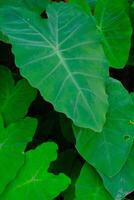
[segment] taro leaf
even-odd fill
[[[79,178],[77,179],[76,186],[76,196],[75,200],[103,200],[112,200],[112,198],[109,193],[108,193],[104,187],[102,182],[99,176],[95,170],[90,166],[86,163],[87,164],[84,164],[81,170],[81,172]]]
[[[88,0],[68,0],[69,3],[78,4],[76,5],[80,6],[81,9],[88,14],[90,14],[90,9],[89,5]]]
[[[95,12],[95,16],[97,20],[98,25],[97,26],[101,33],[102,37],[102,41],[105,53],[109,61],[111,66],[117,68],[123,68],[125,65],[127,61],[131,44],[131,40],[132,30],[130,21],[126,11],[128,2],[125,0],[118,1],[116,0],[98,0],[97,3]]]
[[[48,168],[50,164],[50,162],[56,159],[56,153],[57,147],[56,143],[48,142],[31,151],[26,153],[26,157],[24,166],[21,169],[18,175],[15,180],[11,183],[7,189],[3,194],[1,197],[1,200],[12,200],[16,199],[25,200],[29,199],[32,200],[53,200],[59,193],[63,191],[67,188],[70,183],[70,179],[63,174],[55,175],[51,173],[48,172]]]
[[[8,68],[1,66],[0,69],[0,112],[3,118],[6,125],[11,124],[9,123],[15,122],[20,119],[24,118],[28,111],[28,109],[32,101],[35,99],[36,95],[36,90],[31,87],[26,80],[23,79],[17,82],[16,86],[15,84],[12,75]]]
[[[92,17],[87,15],[77,7],[69,4],[61,3],[54,3],[49,5],[47,10],[48,20],[43,20],[33,13],[24,9],[18,8],[6,7],[1,9],[0,26],[3,31],[7,34],[12,44],[17,66],[20,67],[21,74],[28,79],[31,85],[39,89],[43,98],[52,103],[57,111],[65,113],[68,117],[72,119],[76,125],[86,128],[90,128],[96,131],[101,131],[105,121],[105,115],[108,107],[107,96],[105,92],[104,80],[107,76],[107,62],[100,44],[100,38],[96,29],[95,23]]]
[[[110,192],[113,197],[113,199],[122,200],[123,198],[134,190],[134,175],[133,171],[134,167],[134,145],[132,149],[132,150],[126,163],[120,172],[115,176],[111,178],[109,178],[105,176],[102,174],[100,175],[102,176],[104,185],[106,189]]]
[[[0,119],[0,181],[0,193],[2,193],[6,185],[13,179],[14,179],[18,171],[23,164],[24,162],[24,151],[28,142],[30,142],[35,132],[36,127],[37,125],[37,121],[34,119],[30,118],[26,118],[10,125],[6,128],[4,128],[3,120],[1,116]]]
[[[107,119],[102,132],[97,134],[97,133],[92,131],[88,129],[85,129],[74,127],[74,131],[76,136],[76,147],[80,154],[85,158],[87,162],[94,166],[97,170],[97,171],[102,173],[110,177],[115,176],[121,169],[125,163],[129,155],[132,146],[134,133],[134,127],[133,123],[134,115],[134,109],[132,100],[129,95],[120,82],[113,79],[110,79],[107,86],[107,90],[109,97],[109,102],[110,106],[107,115]]]
[[[71,184],[68,188],[62,195],[63,197],[64,195],[64,200],[74,200],[75,196],[75,183],[78,176],[79,175],[82,164],[81,163],[78,159],[77,157],[77,153],[72,149],[69,149],[59,154],[58,159],[50,165],[49,171],[51,171],[55,173],[63,172],[64,173],[71,178]]]

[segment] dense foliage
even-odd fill
[[[0,7],[0,127],[0,200],[50,200],[54,199],[77,200],[121,200],[132,197],[126,196],[134,191],[134,110],[134,88],[130,82],[131,88],[127,83],[134,73],[125,75],[124,81],[121,77],[123,70],[127,73],[134,65],[134,38],[133,34],[134,22],[134,2],[126,0],[72,0],[55,2],[48,0],[0,0]]]

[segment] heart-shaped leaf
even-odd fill
[[[63,112],[70,118],[71,118],[76,125],[86,128],[90,128],[96,131],[101,131],[105,121],[105,115],[108,107],[107,96],[105,92],[105,79],[107,76],[107,62],[100,44],[100,39],[96,27],[95,22],[92,17],[87,15],[79,9],[79,7],[73,5],[62,3],[53,3],[47,8],[48,20],[43,20],[37,15],[31,12],[21,8],[5,7],[0,10],[1,15],[0,20],[0,29],[5,33],[6,33],[12,44],[17,66],[20,67],[21,74],[28,79],[31,85],[39,89],[43,97],[48,101],[52,103],[57,111]]]

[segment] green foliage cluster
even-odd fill
[[[109,68],[111,67],[119,70],[128,65],[134,66],[133,42],[134,12],[134,2],[126,0],[69,0],[65,2],[53,2],[49,0],[0,0],[0,40],[6,44],[12,45],[12,52],[15,58],[15,63],[20,73],[14,74],[10,69],[5,66],[0,65],[0,200],[50,200],[61,197],[66,200],[122,200],[130,193],[134,190],[134,144],[134,93],[129,93],[124,87],[121,82],[110,77]],[[44,122],[43,114],[41,117],[29,115],[29,108],[33,102],[37,101],[39,93],[45,101],[52,104],[56,113],[62,134],[60,137],[55,129],[54,140],[50,132],[53,125],[52,117],[56,122],[57,118],[51,111]],[[36,133],[41,130],[41,134],[47,134],[46,140],[30,148],[29,143],[34,140]],[[41,120],[43,126],[39,129]],[[57,154],[58,147],[56,143],[60,146]]]

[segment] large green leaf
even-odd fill
[[[20,119],[24,117],[28,111],[28,109],[32,101],[35,99],[36,95],[36,90],[31,87],[26,80],[22,80],[18,81],[16,86],[11,73],[8,68],[0,66],[0,112],[3,118],[6,125],[11,124],[9,123],[15,122]]]
[[[17,199],[24,200],[30,199],[31,200],[53,200],[58,194],[66,189],[70,183],[70,179],[63,174],[55,175],[47,171],[51,161],[55,160],[56,158],[56,153],[57,147],[58,146],[53,143],[49,142],[40,146],[34,150],[31,151],[26,153],[26,157],[24,166],[21,169],[18,175],[15,180],[11,183],[7,189],[0,198],[2,200],[13,200]]]
[[[28,142],[30,142],[35,132],[36,127],[37,125],[37,121],[34,119],[30,118],[26,118],[10,125],[6,128],[4,128],[4,123],[2,119],[2,117],[0,117],[0,193],[2,193],[6,185],[13,179],[14,179],[18,171],[23,164],[24,162],[24,151]]]
[[[110,192],[114,199],[121,200],[127,195],[133,191],[134,189],[134,172],[133,174],[134,166],[134,147],[133,147],[128,159],[126,163],[120,172],[115,176],[111,178],[109,178],[105,176],[102,174],[101,175],[103,179],[104,184],[107,190]]]
[[[109,102],[110,106],[107,115],[107,119],[102,132],[97,134],[97,133],[87,129],[77,128],[79,127],[74,127],[75,134],[76,138],[76,147],[80,154],[85,158],[87,162],[91,164],[100,172],[107,176],[111,177],[117,174],[121,169],[125,163],[127,159],[131,149],[133,143],[134,131],[134,126],[132,122],[134,118],[134,110],[133,103],[128,93],[121,84],[121,83],[111,78],[107,86],[107,90],[109,97]]]
[[[123,198],[134,190],[134,175],[133,171],[134,167],[134,144],[130,153],[127,161],[119,173],[115,176],[111,178],[109,178],[101,173],[102,174],[100,174],[103,180],[104,185],[106,189],[110,192],[114,199],[122,200]],[[134,104],[134,93],[131,93],[131,97]]]
[[[43,97],[48,101],[52,103],[57,111],[64,112],[67,116],[73,120],[76,125],[86,128],[90,128],[96,131],[101,131],[105,121],[105,115],[108,107],[107,98],[105,91],[104,80],[107,75],[107,63],[100,44],[100,39],[92,16],[87,15],[75,6],[63,3],[56,3],[49,5],[47,10],[48,20],[43,20],[33,13],[24,9],[8,7],[2,8],[0,11],[1,16],[0,19],[0,27],[8,36],[13,47],[13,51],[16,58],[16,63],[20,70],[21,74],[28,79],[31,85],[39,89]]]
[[[126,11],[128,2],[126,1],[128,0],[118,0],[120,1],[114,0],[98,0],[97,3],[95,12],[95,16],[97,20],[98,25],[97,25],[99,30],[100,30],[102,37],[102,41],[105,53],[109,61],[111,66],[116,68],[120,68],[124,67],[127,61],[131,44],[131,40],[132,30],[130,21]]]
[[[90,166],[86,163],[82,168],[79,178],[77,179],[76,186],[76,196],[75,200],[112,200],[112,198],[108,192],[106,191],[100,178],[96,171]]]

